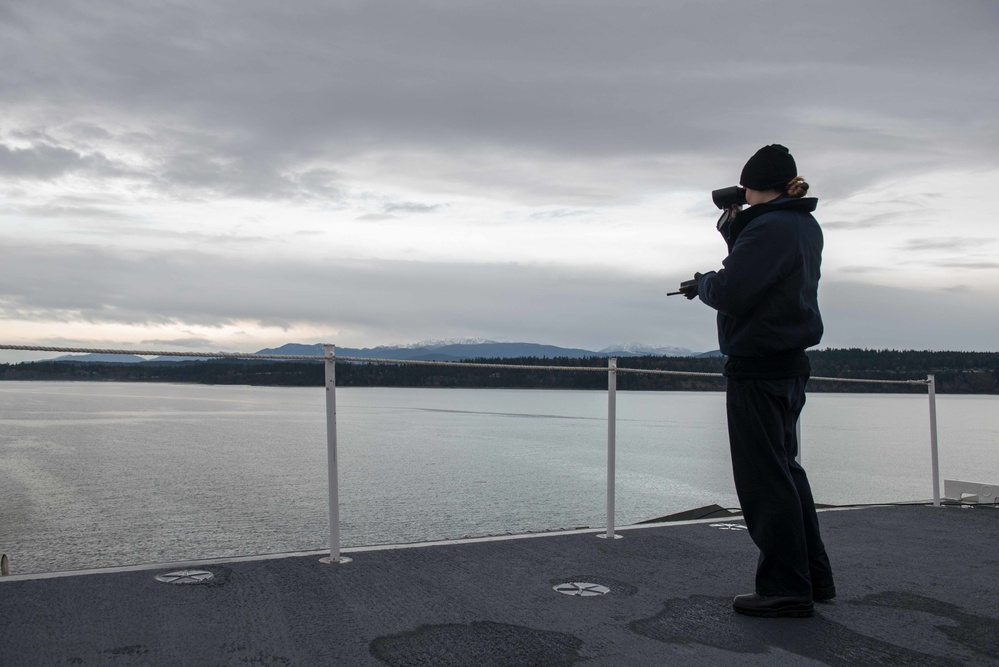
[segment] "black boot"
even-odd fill
[[[813,580],[812,585],[813,593],[812,597],[813,601],[820,602],[829,601],[836,597],[836,589],[832,577],[824,579]]]
[[[808,597],[770,596],[763,596],[753,593],[738,596],[734,598],[733,607],[736,612],[750,616],[765,617],[813,617],[814,609],[812,599]]]

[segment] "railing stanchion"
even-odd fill
[[[931,455],[932,487],[933,487],[933,505],[938,507],[941,505],[939,475],[939,466],[937,428],[936,401],[935,375],[931,374],[927,376],[928,386],[930,433]]]
[[[338,474],[336,407],[335,356],[335,345],[326,344],[324,348],[326,404],[329,514],[329,540],[330,554],[328,558],[320,559],[325,563],[333,564],[350,562],[351,559],[340,555],[339,485]]]
[[[800,466],[802,459],[802,452],[801,429],[801,420],[800,415],[796,422],[795,427],[795,434],[797,449],[795,459]]]
[[[598,537],[608,539],[621,539],[621,535],[615,535],[615,505],[616,483],[616,398],[617,358],[609,358],[608,363],[608,417],[607,452],[607,506],[606,533],[598,535]]]

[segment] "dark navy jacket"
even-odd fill
[[[780,357],[798,353],[820,342],[823,329],[817,298],[823,240],[821,229],[811,213],[817,207],[817,199],[783,197],[771,202],[756,205],[739,212],[733,222],[721,230],[730,250],[721,270],[702,275],[698,282],[698,296],[704,303],[718,311],[717,321],[720,351],[732,358]]]

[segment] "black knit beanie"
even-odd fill
[[[756,190],[782,189],[793,178],[797,175],[796,164],[788,149],[780,144],[772,144],[762,148],[755,153],[744,166],[740,180],[742,186]]]

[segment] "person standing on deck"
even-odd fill
[[[805,388],[811,369],[805,350],[819,343],[824,330],[817,302],[823,235],[813,215],[818,199],[804,197],[809,186],[797,173],[796,163],[786,147],[774,143],[758,150],[745,165],[740,178],[748,208],[733,206],[718,225],[730,251],[720,270],[694,274],[696,278],[681,285],[681,292],[689,299],[697,298],[716,311],[720,351],[727,356],[724,373],[727,378],[727,419],[735,485],[750,536],[760,550],[753,593],[734,597],[733,606],[736,612],[754,616],[812,616],[815,602],[836,597],[831,568],[821,535],[811,489],[804,469],[795,461],[798,450],[796,425],[805,402]]]

